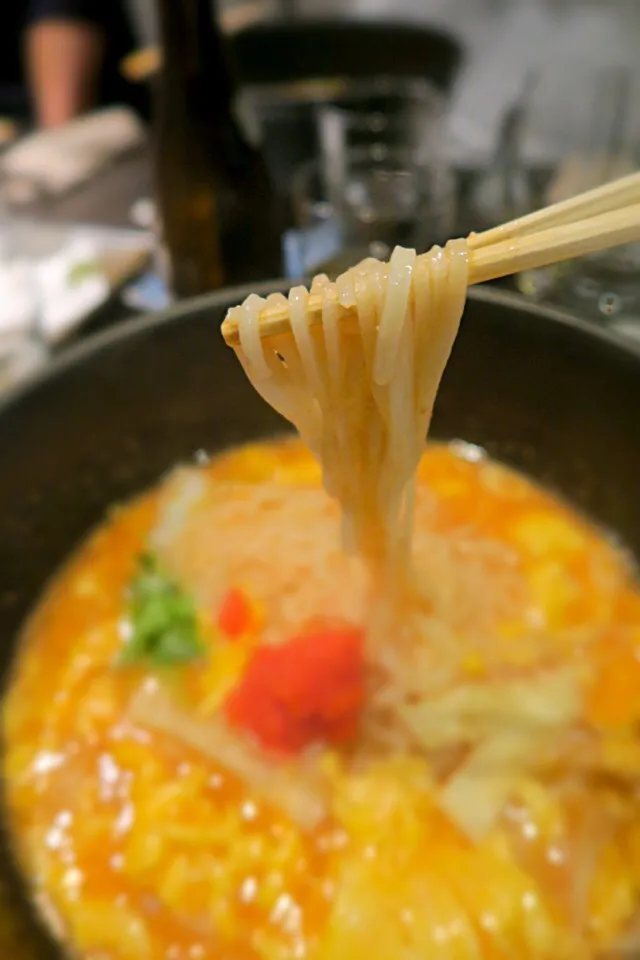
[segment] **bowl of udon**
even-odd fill
[[[429,337],[423,340],[418,274],[390,313],[374,277],[366,301],[342,287],[337,298],[358,300],[360,330],[338,328],[329,305],[317,327],[305,327],[293,296],[290,333],[267,346],[260,342],[254,298],[238,314],[237,359],[219,332],[224,317],[249,291],[223,292],[107,332],[72,350],[0,407],[0,610],[3,747],[0,956],[20,960],[293,960],[297,958],[412,960],[575,960],[631,954],[640,946],[640,595],[635,559],[640,555],[640,350],[576,319],[489,290],[472,291],[456,338],[461,304],[444,285],[430,287]]]

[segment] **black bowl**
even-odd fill
[[[0,409],[0,670],[6,679],[20,625],[52,571],[111,504],[152,483],[176,461],[191,458],[198,449],[211,450],[280,430],[282,422],[251,389],[231,351],[224,345],[218,329],[227,307],[240,301],[248,291],[235,289],[187,303],[162,316],[135,321],[87,341],[65,355],[44,374],[5,400]],[[531,306],[510,295],[477,289],[471,293],[462,328],[438,398],[432,432],[440,438],[460,437],[484,446],[491,454],[546,483],[614,532],[640,557],[640,349],[568,316]],[[6,840],[0,852],[0,957],[15,960],[38,960],[59,955],[40,928],[22,892]]]

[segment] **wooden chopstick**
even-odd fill
[[[526,270],[540,268],[628,243],[640,241],[640,196],[636,195],[640,181],[639,175],[633,174],[634,180],[627,178],[558,205],[565,208],[559,212],[543,210],[519,221],[526,221],[520,232],[514,232],[517,221],[503,226],[507,228],[502,234],[499,228],[469,237],[469,285],[486,282]],[[277,305],[263,309],[259,319],[262,338],[281,335],[290,329],[288,307]],[[322,322],[323,296],[309,295],[306,312],[308,323],[312,325]],[[231,310],[222,325],[222,334],[230,346],[238,345],[238,321]],[[340,306],[340,321],[357,320],[356,308]],[[608,204],[604,212],[568,220],[572,212],[583,210],[601,210],[605,200]],[[632,206],[616,205],[631,195],[636,201]],[[495,239],[487,244],[487,234],[492,234]]]
[[[547,228],[573,222],[632,205],[640,203],[640,173],[635,172],[574,196],[475,235],[474,240],[474,247],[487,246],[514,237],[523,236]]]
[[[550,227],[534,233],[517,236],[477,249],[470,243],[470,285],[504,277],[525,270],[540,268],[628,243],[640,241],[640,202],[628,207],[618,209],[581,220]]]

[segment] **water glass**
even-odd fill
[[[391,150],[405,150],[415,164],[445,165],[445,114],[442,97],[426,81],[416,78],[382,78],[352,81],[339,98],[318,107],[318,123],[321,157],[326,172],[339,171],[352,151],[384,146]]]
[[[417,163],[409,150],[375,144],[346,152],[338,169],[328,169],[322,160],[308,165],[298,172],[293,185],[294,206],[300,246],[300,275],[323,271],[333,276],[367,256],[387,259],[395,245],[400,245],[424,251],[436,243],[445,241],[451,232],[453,216],[453,191],[448,172],[429,165]]]
[[[547,166],[551,172],[539,194],[531,198],[532,207],[562,200],[638,169],[640,165],[640,72],[630,66],[587,67],[575,65],[564,72],[549,70],[539,75],[528,99],[525,116],[518,129],[519,142],[517,152],[520,169]],[[551,301],[602,323],[621,317],[640,316],[640,244],[633,244],[596,254],[543,270],[525,272],[516,279],[517,288],[529,298]]]
[[[263,85],[244,88],[241,99],[241,109],[245,124],[261,142],[273,178],[283,194],[288,194],[291,178],[299,168],[320,156],[327,168],[338,168],[347,151],[376,144],[409,149],[416,162],[444,157],[445,145],[445,97],[425,79],[400,77],[354,78],[337,77],[286,84]]]

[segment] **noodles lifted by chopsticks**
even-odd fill
[[[266,306],[281,305],[285,298],[277,293],[265,300],[252,294],[241,307],[235,308],[239,331],[238,357],[257,392],[293,425],[322,465],[325,488],[342,506],[344,544],[384,570],[400,571],[409,557],[416,469],[422,452],[439,383],[457,333],[466,295],[468,268],[467,241],[457,240],[417,258],[415,251],[396,247],[388,265],[370,258],[343,274],[333,284],[324,276],[315,277],[310,292],[322,295],[322,324],[309,326],[306,314],[308,293],[303,286],[291,289],[288,305],[292,332],[261,339],[259,312]],[[356,308],[359,330],[338,323],[338,305]]]

